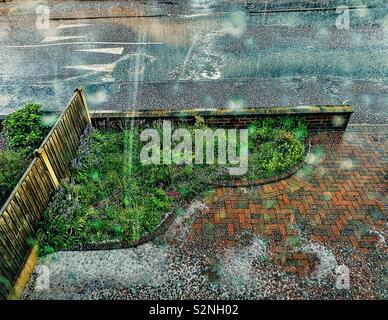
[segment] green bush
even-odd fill
[[[0,152],[0,206],[4,203],[14,188],[26,169],[33,156],[32,151],[40,145],[48,129],[42,124],[40,106],[36,104],[28,104],[20,110],[8,115],[3,122],[5,136],[7,144],[7,149]]]
[[[249,138],[249,150],[250,154],[248,178],[252,180],[263,178],[268,178],[274,175],[284,172],[289,168],[296,164],[303,159],[305,153],[304,142],[308,135],[307,127],[303,120],[298,118],[284,117],[279,119],[269,118],[253,122],[248,128]]]
[[[36,104],[28,104],[21,109],[7,116],[3,123],[5,135],[8,142],[8,146],[12,149],[26,149],[30,151],[38,147],[42,141],[46,133],[47,129],[42,122],[41,117],[42,117],[40,105]]]

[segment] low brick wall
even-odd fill
[[[96,127],[102,129],[128,126],[133,120],[135,123],[150,122],[157,120],[170,120],[177,123],[187,123],[191,124],[195,122],[195,116],[200,116],[204,118],[207,125],[215,127],[236,128],[240,128],[247,127],[252,121],[268,117],[280,117],[287,116],[304,118],[311,131],[342,131],[346,130],[350,117],[353,112],[352,107],[348,106],[300,106],[296,107],[249,108],[236,110],[228,109],[201,109],[179,110],[137,110],[124,112],[116,111],[99,111],[91,112],[92,123]]]
[[[174,122],[194,124],[195,120],[195,116],[202,116],[205,120],[206,124],[213,127],[240,128],[248,126],[252,121],[266,117],[270,117],[297,116],[303,118],[311,131],[345,131],[353,110],[351,106],[343,105],[345,106],[307,106],[285,107],[257,108],[250,108],[237,110],[227,109],[201,109],[179,110],[154,110],[118,111],[94,111],[90,112],[92,120],[93,126],[101,129],[105,129],[109,127],[118,128],[129,124],[133,120],[138,123],[143,122],[150,122],[163,119],[170,120]],[[1,129],[1,123],[5,116],[0,114],[0,131]]]

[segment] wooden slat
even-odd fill
[[[31,234],[29,235],[34,235],[36,231],[36,224],[37,222],[33,213],[30,209],[26,204],[26,202],[21,196],[22,193],[23,195],[23,189],[21,188],[20,187],[15,195],[15,205],[16,205],[20,208],[21,212],[21,216],[25,222],[26,224],[26,229]]]
[[[12,285],[7,279],[6,277],[4,280],[3,278],[3,281],[0,281],[0,299],[4,300],[5,298],[6,300],[8,293],[9,289],[10,288],[6,286],[4,282],[5,281],[7,281],[10,287]]]
[[[50,178],[47,172],[43,163],[42,159],[37,159],[37,162],[36,169],[42,181],[43,190],[41,190],[45,196],[49,201],[51,194],[55,188],[55,186],[50,179]]]
[[[78,95],[75,100],[76,105],[77,109],[76,110],[80,116],[76,118],[79,121],[83,129],[87,124],[87,123],[85,115],[85,106],[83,105],[83,101],[81,95]]]
[[[42,183],[40,179],[40,175],[38,174],[37,167],[33,167],[31,170],[29,177],[30,178],[32,182],[31,189],[35,194],[35,199],[37,199],[39,206],[40,211],[44,210],[49,200],[46,194],[42,193],[43,187]]]
[[[71,133],[73,141],[72,147],[74,150],[74,146],[77,145],[78,145],[79,141],[78,138],[80,134],[77,130],[76,125],[73,119],[73,114],[71,111],[71,109],[69,109],[69,111],[67,115],[67,127],[68,129]]]
[[[39,221],[41,216],[40,212],[37,207],[35,200],[32,195],[31,191],[27,183],[24,180],[24,182],[19,190],[21,192],[25,195],[24,196],[23,198],[29,208],[29,212],[33,215],[36,221]]]
[[[71,151],[73,158],[76,156],[76,152],[74,150],[74,145],[76,145],[76,134],[74,129],[72,128],[71,124],[68,113],[64,118],[63,127],[66,137],[67,135],[67,140],[69,144],[69,148]]]
[[[64,118],[63,125],[63,129],[64,133],[67,138],[67,140],[71,154],[72,159],[76,157],[76,151],[74,146],[76,146],[76,142],[75,133],[72,129],[70,125],[70,122],[68,118],[68,114],[66,114]]]
[[[29,188],[29,190],[32,195],[32,198],[34,202],[34,204],[39,212],[41,212],[43,207],[44,207],[44,203],[42,198],[37,191],[35,185],[37,185],[38,184],[31,173],[26,177],[27,186],[28,184]]]
[[[2,235],[2,237],[0,237],[1,251],[1,256],[3,260],[2,263],[2,267],[7,268],[9,271],[13,276],[16,274],[18,265],[17,261],[15,257],[16,253],[12,251],[17,249],[18,248],[13,248],[10,244],[9,235],[8,237],[7,229],[4,228],[6,224],[5,220],[1,218],[0,221],[0,231]],[[14,278],[8,278],[8,280],[12,279]]]
[[[40,218],[40,214],[35,205],[31,200],[32,200],[32,197],[30,192],[25,182],[24,182],[19,189],[21,199],[25,202],[25,205],[28,209],[29,214],[34,218],[34,223],[36,223],[38,222]]]
[[[49,159],[51,165],[58,180],[58,181],[62,179],[64,176],[63,172],[61,168],[61,164],[57,158],[56,152],[53,150],[52,143],[52,139],[51,139],[47,141],[47,143],[43,149],[45,150]]]
[[[33,231],[30,225],[26,219],[24,215],[22,207],[17,203],[16,194],[15,195],[14,200],[9,204],[10,213],[12,209],[12,217],[14,220],[17,227],[17,233],[23,243],[24,243],[31,234],[33,234]]]
[[[70,165],[72,160],[75,156],[75,154],[73,155],[71,148],[71,144],[70,139],[64,132],[64,126],[62,121],[59,126],[57,131],[58,137],[57,137],[60,144],[60,147],[63,153],[63,156],[64,160],[67,164],[67,172],[69,175],[70,171]]]
[[[9,253],[10,253],[12,259],[15,259],[15,262],[19,264],[23,262],[23,256],[24,252],[23,244],[19,242],[17,235],[15,232],[15,227],[13,222],[9,216],[8,212],[4,211],[2,214],[2,218],[0,222],[3,232],[6,233],[6,238],[9,243],[10,247]]]
[[[81,125],[78,120],[80,115],[79,114],[77,111],[77,107],[75,103],[72,103],[70,108],[69,110],[70,118],[76,131],[76,141],[79,142],[82,134],[82,130]]]
[[[5,255],[6,254],[2,254],[1,256],[0,254],[0,271],[5,279],[12,279],[13,275],[12,267],[9,261]],[[4,242],[0,241],[0,243],[2,246]]]
[[[58,158],[61,163],[64,172],[64,176],[62,177],[66,177],[70,175],[69,165],[69,161],[67,159],[65,155],[66,153],[66,148],[63,144],[64,141],[59,139],[60,135],[60,131],[56,129],[53,134],[54,144],[53,143],[54,148],[58,155]]]
[[[75,120],[77,121],[81,131],[81,135],[82,134],[85,128],[86,124],[84,115],[82,109],[84,109],[82,105],[82,98],[78,95],[75,100],[75,106],[76,116]]]

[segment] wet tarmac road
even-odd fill
[[[349,29],[344,28],[344,11],[335,12],[340,1],[319,1],[315,4],[291,1],[246,3],[244,1],[231,3],[213,0],[194,0],[182,2],[139,2],[49,1],[49,29],[40,29],[35,4],[21,6],[0,4],[0,64],[0,114],[8,113],[28,101],[40,102],[47,110],[59,110],[64,108],[76,86],[84,86],[91,109],[123,110],[157,108],[205,108],[224,107],[237,108],[257,106],[328,104],[351,104],[355,110],[351,123],[388,123],[388,13],[385,1],[346,1],[349,8]]]

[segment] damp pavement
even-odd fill
[[[177,218],[164,234],[149,243],[134,248],[106,251],[88,251],[58,252],[41,258],[23,294],[23,299],[225,299],[387,299],[387,226],[388,222],[386,176],[387,143],[388,127],[380,125],[367,126],[351,125],[345,134],[331,133],[312,136],[312,151],[305,164],[296,174],[284,180],[250,188],[219,188],[214,193],[193,201],[185,212]]]
[[[46,110],[58,111],[63,109],[77,86],[84,86],[91,110],[107,110],[213,108],[225,107],[230,108],[313,105],[351,104],[355,111],[351,123],[387,123],[388,80],[387,61],[388,18],[386,4],[383,0],[347,1],[349,16],[342,9],[336,10],[343,1],[226,1],[208,0],[172,1],[168,2],[88,1],[45,1],[47,7],[37,7],[37,1],[0,3],[0,114],[9,113],[27,102],[40,102]]]
[[[59,252],[41,259],[23,295],[22,299],[66,299],[87,300],[104,299],[115,300],[128,299],[132,300],[141,299],[282,299],[292,298],[308,299],[310,295],[315,296],[324,289],[333,292],[334,277],[318,279],[304,279],[292,274],[288,274],[274,264],[268,264],[269,250],[266,239],[250,235],[250,243],[246,244],[243,239],[233,248],[220,248],[204,238],[194,242],[187,242],[187,236],[190,231],[190,221],[207,209],[206,204],[200,201],[194,201],[183,219],[179,217],[165,235],[152,243],[145,244],[136,248],[106,251]],[[325,268],[334,269],[337,264],[332,252],[323,247],[317,249],[322,251],[325,259]]]

